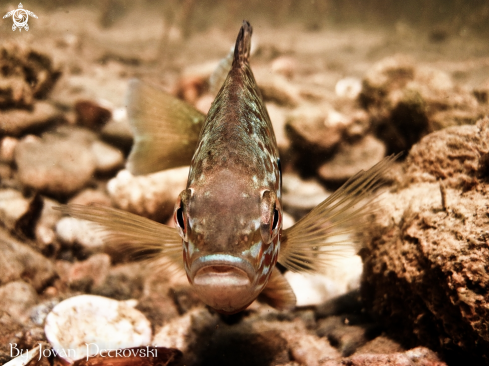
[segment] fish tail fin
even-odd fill
[[[127,162],[127,169],[136,175],[147,174],[166,169],[190,164],[191,159],[196,148],[201,129],[205,120],[205,115],[198,111],[193,107],[156,87],[138,80],[132,80],[129,84],[129,91],[127,101],[128,118],[135,135],[135,141]]]
[[[143,217],[121,210],[109,207],[101,206],[89,206],[71,204],[52,207],[56,210],[75,218],[89,221],[95,224],[96,229],[100,230],[103,241],[110,251],[125,252],[137,259],[141,259],[155,262],[162,265],[166,262],[170,267],[171,263],[183,269],[182,250],[182,240],[178,233],[177,229],[164,225]]]
[[[379,187],[385,174],[399,155],[387,157],[366,171],[361,171],[352,177],[343,185],[293,226],[283,231],[281,239],[281,247],[278,262],[290,270],[296,272],[314,272],[332,261],[335,257],[347,255],[358,249],[358,238],[355,237],[367,223],[366,216],[375,210],[374,203],[378,195],[373,192]]]
[[[248,21],[243,20],[243,24],[239,32],[234,49],[234,58],[232,66],[235,67],[240,67],[245,64],[249,61],[251,45],[252,27]]]

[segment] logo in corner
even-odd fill
[[[27,32],[29,30],[28,21],[29,15],[35,18],[39,18],[32,12],[24,9],[22,3],[19,3],[18,8],[9,12],[3,16],[4,19],[10,17],[11,15],[13,19],[13,23],[12,30],[14,31],[18,28],[20,32],[23,27]]]

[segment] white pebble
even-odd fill
[[[149,345],[151,340],[152,333],[150,323],[142,313],[131,306],[135,304],[92,295],[83,295],[70,298],[56,305],[46,318],[45,333],[47,339],[60,356],[70,362],[97,354],[102,350],[128,348]]]
[[[335,90],[336,94],[340,97],[351,99],[357,98],[360,93],[362,89],[362,83],[360,79],[352,77],[347,77],[340,80],[336,83]]]
[[[69,217],[64,217],[58,221],[56,228],[56,232],[60,240],[67,244],[73,245],[73,244],[77,243],[86,247],[95,248],[103,246],[102,236],[96,225],[88,221]]]

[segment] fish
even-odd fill
[[[161,260],[183,268],[191,286],[203,303],[223,314],[233,314],[245,309],[257,299],[279,310],[289,310],[295,308],[296,296],[279,268],[297,272],[315,272],[334,262],[335,257],[359,246],[356,233],[365,225],[365,217],[374,210],[377,189],[397,156],[388,156],[366,171],[360,171],[290,228],[283,229],[282,184],[281,163],[272,124],[250,66],[250,51],[252,28],[249,22],[244,20],[235,44],[231,68],[207,115],[150,84],[135,80],[129,84],[128,115],[135,134],[135,143],[128,158],[127,167],[134,175],[146,174],[183,165],[190,165],[186,189],[182,191],[176,201],[173,216],[174,228],[125,211],[109,207],[98,206],[64,205],[57,209],[76,218],[91,221],[103,229],[104,241],[109,245],[127,249],[151,258],[156,261]]]

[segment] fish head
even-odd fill
[[[220,312],[230,314],[240,311],[253,302],[266,285],[278,257],[280,231],[282,227],[282,210],[277,192],[266,187],[256,188],[251,180],[237,178],[235,173],[225,170],[214,174],[212,178],[189,187],[181,193],[175,207],[174,219],[183,240],[183,258],[185,270],[189,281],[203,302]]]

